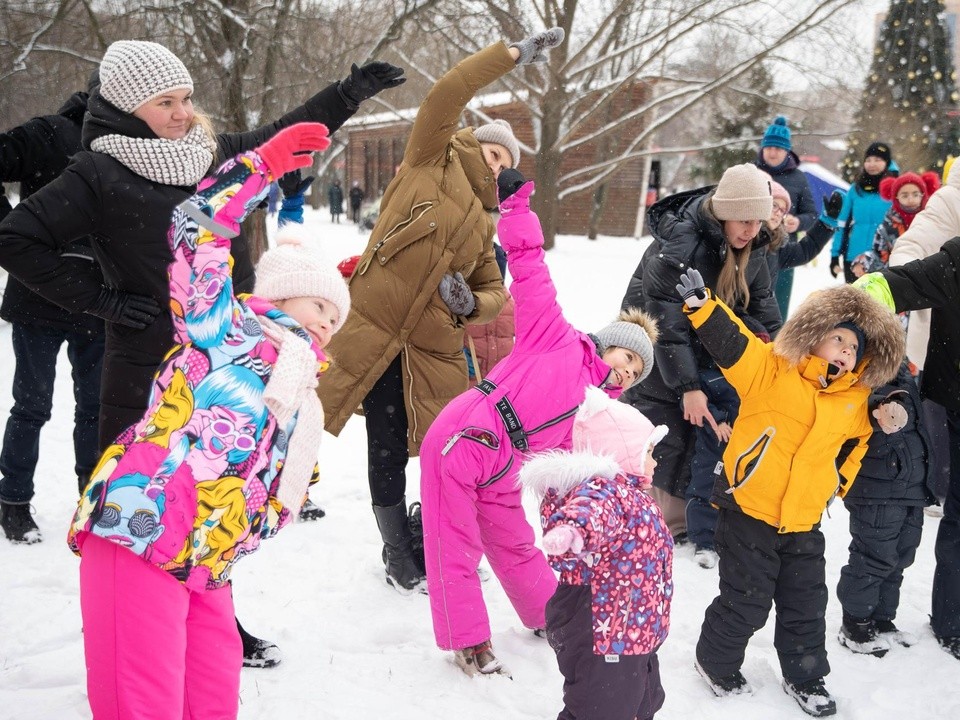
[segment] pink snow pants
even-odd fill
[[[535,537],[521,505],[522,490],[517,487],[518,457],[509,472],[489,485],[481,486],[504,465],[514,452],[510,445],[494,450],[474,440],[460,438],[444,456],[440,453],[456,430],[444,431],[442,419],[428,431],[421,449],[421,498],[428,591],[436,642],[441,649],[454,650],[476,645],[489,639],[491,631],[477,572],[480,556],[486,555],[494,572],[524,625],[530,628],[545,627],[545,605],[556,589],[557,581],[542,552],[534,545]]]
[[[236,625],[230,586],[207,592],[190,592],[173,577],[115,543],[90,534],[84,540],[80,571],[80,585],[88,696],[94,720],[232,720],[238,715],[242,646]]]

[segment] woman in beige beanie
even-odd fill
[[[759,251],[771,240],[763,224],[771,215],[773,201],[770,177],[749,163],[727,168],[717,186],[697,189],[664,198],[651,207],[647,218],[654,241],[646,251],[629,284],[622,307],[639,307],[658,318],[661,334],[655,348],[655,370],[648,378],[626,393],[624,397],[655,424],[666,424],[672,432],[656,448],[658,468],[652,493],[660,504],[672,533],[681,541],[686,540],[685,491],[690,479],[690,464],[695,440],[694,427],[716,439],[718,425],[707,404],[707,397],[701,388],[701,371],[712,363],[693,336],[674,287],[688,267],[701,271],[705,285],[737,311],[759,321],[772,336],[783,323],[772,289],[764,251]]]

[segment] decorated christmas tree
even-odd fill
[[[852,181],[860,172],[863,151],[874,139],[890,143],[895,161],[904,171],[939,170],[948,156],[960,154],[960,132],[955,115],[958,101],[953,63],[944,20],[943,0],[892,0],[878,37],[871,68],[854,123],[856,130],[848,138],[848,150],[841,166],[845,177]]]

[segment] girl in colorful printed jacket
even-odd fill
[[[80,584],[89,703],[97,720],[142,717],[236,718],[242,657],[228,580],[233,564],[286,524],[300,511],[309,484],[315,480],[323,413],[314,391],[318,374],[328,366],[323,350],[349,310],[349,292],[335,267],[302,241],[286,237],[259,262],[254,295],[233,296],[231,242],[241,223],[266,195],[271,182],[286,172],[310,164],[310,153],[330,145],[326,127],[306,122],[283,130],[255,151],[241,153],[199,184],[197,193],[175,208],[168,236],[173,258],[168,270],[175,344],[155,376],[150,405],[143,419],[123,433],[105,452],[79,503],[68,537],[70,548],[81,555]]]
[[[666,426],[655,426],[632,406],[609,399],[601,390],[589,387],[573,426],[573,452],[548,452],[523,464],[520,481],[542,498],[540,507],[544,548],[561,580],[546,609],[547,638],[555,651],[564,682],[564,707],[557,720],[600,718],[607,720],[650,720],[665,701],[656,652],[668,634],[673,590],[672,575],[673,539],[657,504],[648,493],[656,463],[652,449],[667,433]]]
[[[426,573],[436,642],[441,649],[453,650],[456,664],[469,675],[508,672],[492,652],[490,627],[476,569],[484,553],[524,625],[537,631],[545,626],[544,610],[558,583],[542,552],[535,545],[534,530],[526,520],[516,479],[520,462],[529,452],[570,448],[573,419],[587,386],[600,386],[612,397],[649,374],[653,366],[654,321],[640,311],[630,310],[592,336],[577,330],[563,316],[545,260],[542,227],[529,206],[533,187],[514,169],[504,169],[498,177],[501,216],[497,235],[506,252],[515,306],[516,341],[512,353],[494,367],[484,381],[453,399],[440,413],[425,435],[421,456],[421,493]]]
[[[825,580],[824,537],[819,527],[822,514],[836,496],[845,496],[857,475],[872,432],[870,413],[885,433],[899,432],[908,419],[902,404],[886,399],[870,408],[871,390],[895,378],[906,348],[903,329],[891,313],[858,289],[845,285],[811,293],[781,329],[774,343],[762,342],[704,285],[699,272],[691,268],[682,276],[676,292],[684,299],[684,310],[698,337],[742,400],[710,501],[720,508],[715,537],[719,561],[720,592],[707,609],[696,649],[696,668],[718,696],[749,693],[750,688],[740,670],[749,638],[766,623],[772,604],[776,605],[775,645],[783,677],[783,689],[807,713],[816,717],[836,714],[836,703],[823,684],[830,669],[825,646],[827,591]]]

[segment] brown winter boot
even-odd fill
[[[476,645],[454,651],[455,662],[468,676],[500,674],[512,678],[508,670],[495,656],[492,651],[491,640]]]

